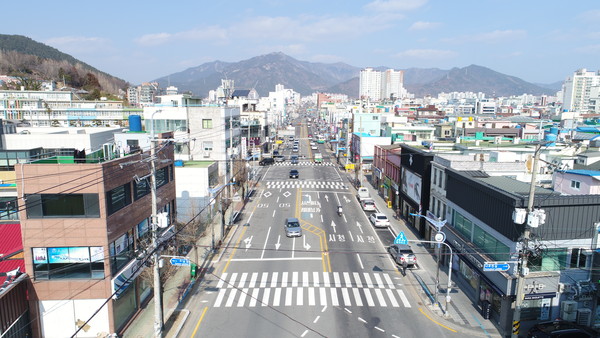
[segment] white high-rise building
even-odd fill
[[[405,96],[406,92],[403,86],[403,71],[390,69],[382,72],[369,67],[360,71],[360,86],[359,93],[361,98],[369,98],[376,101],[381,99],[400,98]]]
[[[597,100],[591,96],[598,91],[593,91],[592,88],[600,86],[600,71],[588,71],[584,68],[578,70],[566,79],[563,85],[563,110],[575,111],[576,112],[586,113],[594,110],[594,104],[589,101],[592,99]]]

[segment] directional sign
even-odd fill
[[[171,258],[170,261],[171,265],[176,266],[189,266],[190,264],[190,260],[186,258]]]
[[[510,267],[511,266],[507,263],[484,263],[483,271],[508,271]]]
[[[394,241],[394,244],[408,244],[408,240],[404,233],[405,232],[400,232],[397,236]]]

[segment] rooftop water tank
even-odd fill
[[[139,115],[130,115],[129,118],[129,130],[132,132],[140,132],[142,131],[141,116]]]
[[[547,144],[547,145],[552,147],[557,145],[556,144],[555,141],[557,140],[557,136],[556,134],[546,133],[544,139],[545,141],[549,141],[552,143]]]

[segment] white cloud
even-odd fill
[[[473,35],[467,35],[458,37],[443,39],[442,41],[450,43],[473,42],[491,43],[495,43],[508,40],[522,39],[527,36],[527,32],[524,30],[497,30],[489,32],[481,33]]]
[[[413,31],[416,30],[426,30],[436,28],[440,26],[442,24],[438,22],[427,22],[419,21],[414,23],[409,27],[409,30]]]
[[[413,10],[423,6],[427,3],[427,0],[375,0],[365,6],[365,8],[371,10],[379,12],[385,12],[404,11]]]
[[[222,28],[218,26],[210,26],[203,28],[198,28],[175,33],[166,33],[166,32],[144,35],[135,40],[139,44],[145,46],[155,46],[176,41],[208,41],[212,40],[216,41],[226,39],[226,31]]]
[[[454,51],[449,50],[427,49],[411,49],[400,52],[395,55],[396,57],[405,58],[427,59],[432,60],[437,59],[441,59],[454,58],[459,54]]]
[[[592,22],[597,23],[600,19],[600,10],[596,9],[597,10],[592,10],[581,13],[580,16],[583,20]]]

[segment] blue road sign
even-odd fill
[[[508,271],[510,267],[511,266],[507,263],[484,263],[483,271]]]
[[[408,240],[404,233],[405,232],[399,232],[399,233],[395,239],[394,242],[394,244],[408,244]]]
[[[186,258],[171,258],[170,261],[171,265],[176,266],[189,266],[190,264],[190,260]]]

